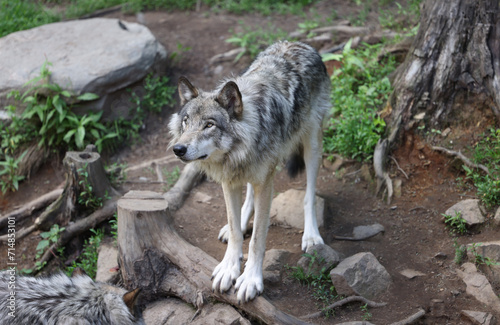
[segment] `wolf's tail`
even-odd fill
[[[286,164],[286,168],[289,176],[292,178],[296,177],[299,174],[305,169],[305,162],[303,156],[303,148],[301,145],[296,152],[292,154]]]

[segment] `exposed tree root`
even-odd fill
[[[340,307],[346,304],[353,302],[360,302],[367,305],[368,307],[375,308],[382,307],[388,305],[385,303],[378,303],[367,299],[361,296],[350,296],[334,303],[325,308],[325,310],[299,317],[302,319],[311,319],[319,317],[325,314],[325,311]]]
[[[373,163],[375,172],[377,179],[376,195],[378,195],[384,184],[387,190],[387,203],[390,204],[393,193],[393,188],[392,181],[388,174],[387,169],[386,159],[388,156],[388,140],[386,139],[384,140],[379,140],[376,147],[374,151],[373,159]]]
[[[432,149],[436,151],[442,152],[448,155],[455,157],[459,159],[466,165],[473,168],[477,168],[482,170],[488,174],[489,176],[490,174],[489,169],[485,166],[481,164],[476,164],[474,163],[459,151],[455,151],[444,148],[443,147],[433,146]]]
[[[405,325],[414,323],[417,320],[425,315],[425,311],[422,309],[421,308],[418,312],[400,321],[390,324],[391,325]]]

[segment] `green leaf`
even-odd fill
[[[76,133],[75,142],[78,148],[80,149],[84,147],[85,129],[83,126],[79,126]]]
[[[99,98],[100,97],[96,94],[92,93],[85,93],[77,97],[78,100],[86,101],[95,100]]]
[[[60,94],[66,97],[71,97],[71,93],[69,91],[65,90],[61,92],[60,93]]]
[[[50,244],[49,240],[41,240],[38,244],[36,248],[37,251],[42,251],[46,249],[44,248],[47,248]]]
[[[69,143],[71,139],[72,136],[76,133],[76,129],[74,129],[69,131],[68,131],[64,137],[63,140],[64,141],[67,143]]]

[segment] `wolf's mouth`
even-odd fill
[[[201,156],[196,160],[203,160],[207,158],[209,156],[207,155],[203,155]]]
[[[209,156],[207,155],[203,155],[201,156],[196,159],[186,159],[182,157],[177,156],[177,158],[179,158],[182,162],[187,163],[197,160],[203,160],[207,158]]]

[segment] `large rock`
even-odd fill
[[[147,27],[136,23],[122,22],[116,19],[96,18],[92,19],[69,21],[50,24],[31,29],[10,34],[0,39],[0,109],[7,103],[5,96],[12,90],[21,90],[26,82],[39,75],[40,68],[46,60],[52,63],[50,67],[52,82],[59,84],[64,89],[72,91],[77,95],[87,92],[97,93],[101,98],[93,104],[93,108],[100,109],[120,110],[126,101],[118,95],[110,95],[141,80],[151,71],[159,71],[165,69],[167,57],[166,50],[156,39]],[[120,115],[124,112],[112,112]]]
[[[475,265],[471,263],[465,263],[461,266],[463,270],[457,270],[458,275],[462,278],[466,285],[466,292],[472,296],[477,300],[488,307],[492,311],[496,313],[500,313],[500,299],[494,292],[491,285],[485,276],[477,272],[477,269]]]
[[[454,205],[447,210],[446,210],[445,214],[453,217],[459,212],[461,216],[466,222],[467,226],[472,226],[484,223],[485,219],[480,209],[479,204],[479,199],[468,199],[459,202]]]
[[[300,229],[303,229],[304,225],[304,207],[303,203],[305,195],[305,191],[293,189],[290,189],[283,193],[281,193],[273,199],[270,213],[271,223],[281,225],[289,226]],[[324,226],[324,200],[320,197],[316,196],[316,211],[318,227]]]
[[[475,261],[477,257],[485,260],[479,262],[484,262],[489,261],[491,265],[484,264],[480,265],[479,269],[486,275],[490,282],[496,283],[500,283],[500,265],[498,264],[500,261],[500,241],[489,241],[491,242],[486,242],[467,245],[467,253],[469,261]]]
[[[462,318],[464,318],[472,323],[472,324],[477,325],[493,325],[497,322],[495,318],[492,314],[483,312],[464,310],[461,311]]]
[[[338,294],[343,295],[359,295],[371,299],[382,293],[388,289],[392,282],[391,277],[384,267],[381,265],[373,254],[369,253],[359,253],[345,259],[341,262],[330,272],[330,276]]]

